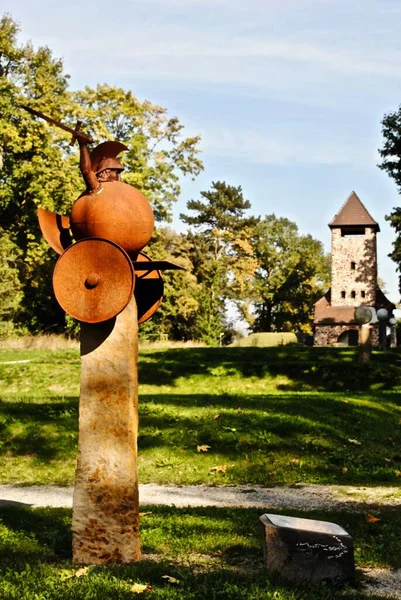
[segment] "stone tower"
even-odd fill
[[[314,331],[315,337],[315,345],[356,345],[358,341],[358,325],[354,319],[355,306],[370,306],[376,309],[385,308],[391,313],[395,307],[384,295],[377,285],[377,254],[376,235],[380,230],[378,223],[373,219],[355,192],[352,192],[337,214],[329,224],[332,233],[331,288],[315,305]],[[377,323],[372,325],[371,337],[373,345],[379,345],[379,329]]]
[[[329,225],[332,233],[332,241],[331,250],[332,254],[331,277],[331,306],[358,306],[362,305],[373,306],[375,302],[377,283],[377,256],[376,233],[380,231],[379,226],[373,219],[364,206],[355,192],[353,191]]]

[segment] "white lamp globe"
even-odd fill
[[[397,319],[395,317],[391,317],[389,320],[389,324],[393,326],[394,325],[397,323]]]
[[[388,319],[389,314],[387,310],[383,308],[382,308],[378,310],[377,311],[377,317],[380,321],[384,321]]]

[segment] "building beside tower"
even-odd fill
[[[354,318],[354,309],[359,306],[373,307],[376,311],[383,307],[391,314],[395,307],[378,287],[377,278],[377,249],[376,236],[380,229],[378,224],[369,213],[355,192],[353,191],[329,225],[332,234],[331,255],[331,288],[315,305],[314,328],[314,345],[357,345],[359,327]],[[384,326],[377,322],[372,324],[371,338],[373,346],[379,346],[379,328]]]

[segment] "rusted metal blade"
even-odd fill
[[[133,265],[136,272],[139,271],[153,271],[157,270],[161,271],[166,270],[186,270],[185,268],[179,265],[172,263],[168,261],[153,261],[149,259],[145,266],[142,261],[133,261]]]
[[[72,134],[76,138],[80,138],[84,140],[88,143],[93,143],[93,140],[88,136],[82,132],[75,130],[68,126],[67,126],[60,122],[26,105],[19,104],[21,105],[19,106],[31,114],[40,118],[54,125],[59,128]]]
[[[62,254],[73,242],[70,232],[69,225],[69,218],[39,207],[37,212],[40,228],[44,237],[52,249],[59,254]]]
[[[133,295],[134,281],[134,273],[131,260],[126,252],[119,245],[104,239],[92,238],[79,241],[68,248],[57,261],[53,276],[53,287],[56,298],[62,308],[71,316],[86,323],[98,323],[108,320],[120,313],[127,305]]]
[[[160,271],[147,269],[147,265],[151,262],[149,257],[145,254],[140,252],[135,262],[138,266],[134,269],[136,275],[134,293],[137,302],[138,318],[138,324],[141,324],[151,318],[160,306],[163,298],[164,284]],[[146,263],[146,271],[143,265],[142,263]]]

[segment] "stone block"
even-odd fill
[[[260,521],[263,531],[263,541],[265,565],[270,574],[279,574],[295,584],[327,582],[337,585],[353,580],[355,573],[353,542],[351,537],[341,526],[330,522],[270,514],[265,514],[260,517]]]

